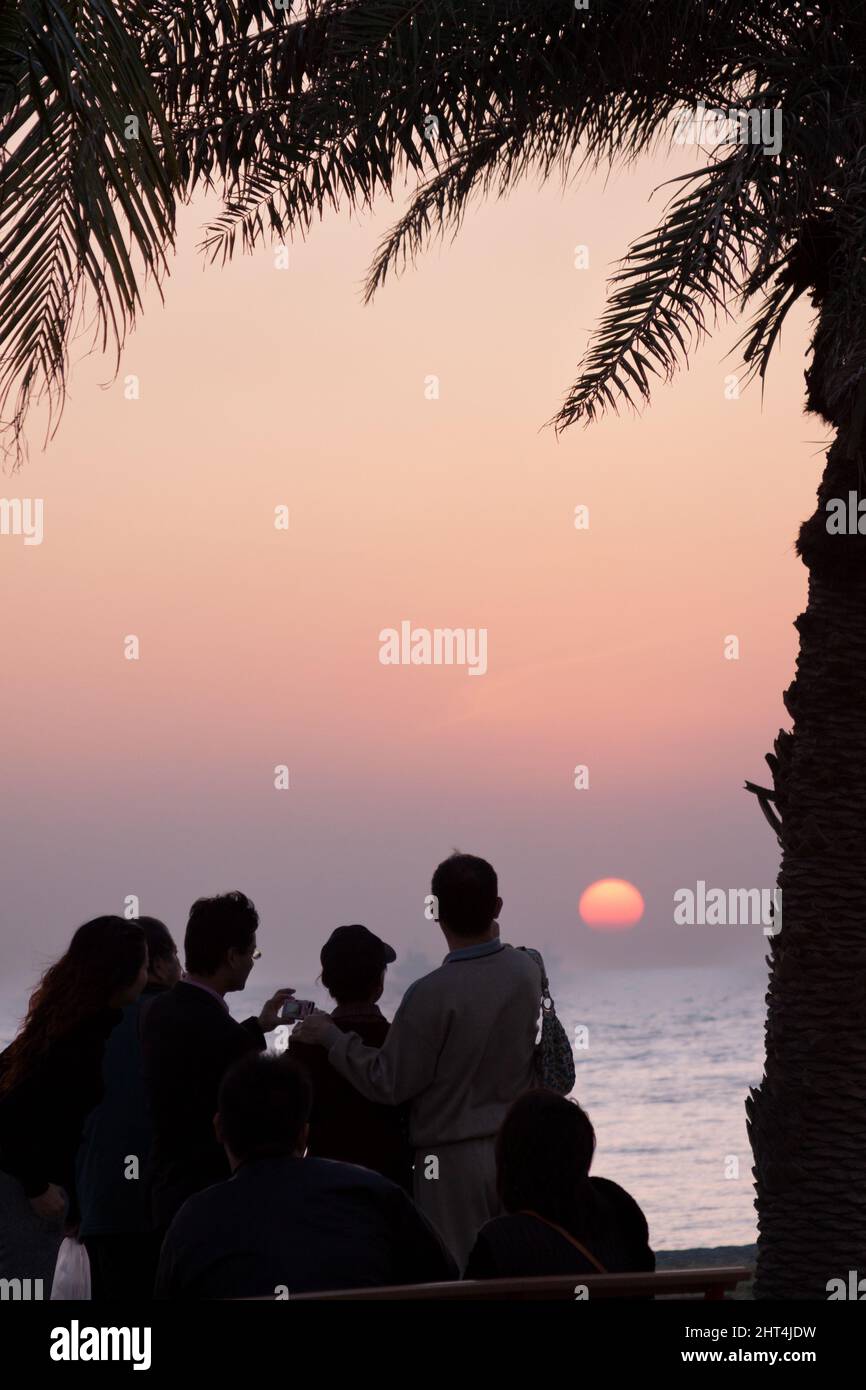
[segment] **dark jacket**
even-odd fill
[[[75,1157],[86,1117],[103,1097],[102,1066],[107,1037],[122,1018],[121,1010],[106,1008],[86,1018],[63,1036],[55,1040],[34,1067],[11,1091],[0,1091],[0,1168],[18,1178],[28,1198],[41,1195],[52,1182],[66,1189],[74,1206],[75,1184]],[[8,1066],[8,1050],[0,1055],[0,1076]]]
[[[80,1236],[150,1231],[152,1223],[146,1180],[153,1136],[143,1075],[141,1039],[142,1019],[153,1000],[166,992],[164,987],[149,984],[137,1001],[124,1009],[122,1019],[108,1039],[103,1060],[103,1098],[87,1118],[76,1164],[76,1183],[81,1219]],[[137,1177],[128,1160],[137,1159]]]
[[[156,1227],[166,1226],[189,1195],[229,1177],[228,1163],[212,1129],[221,1079],[230,1065],[251,1050],[264,1050],[266,1038],[254,1017],[241,1024],[233,1020],[225,1008],[204,989],[183,981],[151,1003],[144,1020],[142,1035],[144,1074],[153,1128],[150,1177],[153,1216]]]
[[[364,1168],[317,1158],[278,1157],[249,1161],[240,1167],[233,1178],[191,1198],[178,1213],[163,1243],[154,1297],[166,1299],[214,1299],[293,1294],[316,1291],[456,1279],[457,1267],[436,1233],[400,1187]]]
[[[370,1101],[330,1065],[325,1047],[295,1041],[292,1037],[289,1042],[288,1055],[307,1069],[313,1083],[313,1104],[310,1119],[308,1156],[327,1158],[360,1165],[382,1174],[410,1192],[412,1188],[412,1153],[408,1140],[408,1109],[406,1105],[396,1107]],[[330,1017],[343,1032],[356,1032],[366,1046],[378,1048],[385,1041],[390,1025],[375,1005],[364,1012],[337,1011]]]
[[[464,1279],[479,1279],[570,1274],[592,1274],[600,1272],[561,1234],[533,1216],[516,1213],[492,1219],[481,1228],[464,1273]],[[582,1215],[580,1234],[572,1232],[609,1273],[650,1272],[655,1269],[655,1256],[649,1245],[648,1225],[641,1209],[629,1193],[612,1181],[591,1177],[591,1199]]]

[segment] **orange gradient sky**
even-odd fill
[[[422,909],[432,867],[455,846],[491,857],[500,873],[506,939],[542,947],[566,973],[591,965],[762,961],[761,929],[674,928],[672,892],[701,878],[721,886],[772,886],[777,848],[742,779],[765,780],[763,757],[785,717],[780,694],[791,679],[806,578],[792,545],[820,477],[822,426],[801,413],[808,314],[793,313],[762,404],[759,388],[725,400],[726,356],[744,324],[726,325],[639,419],[627,413],[557,438],[542,425],[555,413],[601,311],[610,264],[661,217],[660,181],[689,165],[682,154],[565,191],[527,184],[506,202],[477,205],[453,246],[436,247],[364,309],[359,288],[378,239],[400,208],[384,206],[361,222],[330,216],[279,272],[269,247],[224,269],[203,266],[196,245],[207,208],[188,209],[163,307],[153,292],[114,382],[109,361],[79,360],[61,430],[44,454],[35,425],[30,463],[3,481],[4,495],[44,497],[44,544],[0,536],[4,678],[4,962],[14,999],[85,917],[120,909],[127,893],[181,934],[192,898],[240,886],[261,908],[264,963],[286,983],[317,972],[319,944],[338,922],[363,921],[392,941],[403,960],[439,960],[444,948]],[[476,680],[459,668],[382,666],[377,634],[408,619],[416,626],[486,627],[489,670]],[[587,883],[606,876],[630,879],[647,901],[638,930],[601,937],[580,923],[576,902]],[[274,765],[289,765],[290,790],[273,789]],[[125,635],[140,637],[140,661],[123,659]],[[289,531],[274,530],[274,507],[290,507]],[[739,636],[740,660],[723,659],[726,635]],[[590,269],[573,268],[577,243],[590,247]],[[140,400],[124,399],[124,377],[139,376]],[[590,788],[574,790],[575,765],[589,766]],[[440,399],[424,399],[427,375],[439,375]],[[589,506],[590,529],[574,530],[577,505]]]

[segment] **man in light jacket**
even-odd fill
[[[536,1084],[534,1057],[541,1003],[541,978],[538,966],[527,954],[500,941],[498,919],[502,906],[496,874],[490,863],[474,856],[455,853],[436,868],[431,885],[440,925],[450,949],[441,966],[408,987],[382,1048],[365,1047],[356,1033],[341,1031],[326,1014],[315,1013],[295,1028],[293,1038],[325,1047],[330,1064],[369,1099],[394,1105],[409,1101],[409,1139],[414,1150],[414,1197],[419,1208],[435,1226],[463,1269],[480,1226],[502,1211],[496,1191],[495,1136],[509,1106],[519,1095]]]

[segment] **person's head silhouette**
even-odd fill
[[[237,891],[209,898],[198,899],[192,906],[185,935],[184,946],[187,976],[207,984],[217,992],[222,994],[243,989],[255,961],[260,955],[255,942],[259,919],[254,904],[242,893]]]
[[[169,988],[176,984],[181,974],[181,968],[175,943],[167,926],[161,920],[147,916],[142,916],[137,919],[144,932],[147,941],[148,955],[148,985]]]
[[[538,1088],[526,1092],[513,1103],[503,1119],[496,1142],[497,1189],[506,1212],[532,1211],[572,1229],[584,1223],[593,1198],[588,1179],[595,1148],[595,1132],[589,1117],[579,1104],[548,1089]]]
[[[312,1096],[312,1086],[306,1070],[285,1055],[275,1056],[264,1053],[253,1053],[241,1059],[228,1069],[221,1083],[214,1125],[216,1136],[225,1149],[233,1172],[244,1163],[260,1159],[303,1156],[307,1147]]]
[[[27,1015],[20,1031],[4,1055],[5,1064],[0,1082],[0,1090],[10,1089],[36,1066],[53,1043],[61,1039],[88,1017],[108,1008],[120,1009],[137,999],[147,984],[148,954],[145,934],[138,921],[116,916],[103,916],[85,923],[75,931],[66,953],[48,969],[31,997]]]
[[[479,943],[494,939],[498,934],[498,917],[502,907],[496,872],[488,862],[476,856],[456,852],[438,866],[433,875],[431,887],[436,907],[435,916],[452,948]]]
[[[386,966],[397,959],[393,949],[363,925],[354,924],[337,927],[321,950],[322,982],[337,1004],[344,1007],[355,1004],[375,1004],[383,993]]]

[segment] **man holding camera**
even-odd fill
[[[156,1228],[163,1231],[189,1195],[230,1176],[229,1164],[212,1128],[220,1083],[228,1067],[248,1052],[265,1050],[265,1034],[277,1027],[281,1007],[294,993],[293,989],[278,990],[258,1015],[239,1023],[231,1018],[224,995],[243,989],[259,952],[255,941],[259,917],[252,902],[239,891],[195,901],[191,909],[184,942],[186,973],[174,988],[153,1001],[144,1020],[142,1043],[144,1073],[154,1130],[150,1172],[152,1212]]]

